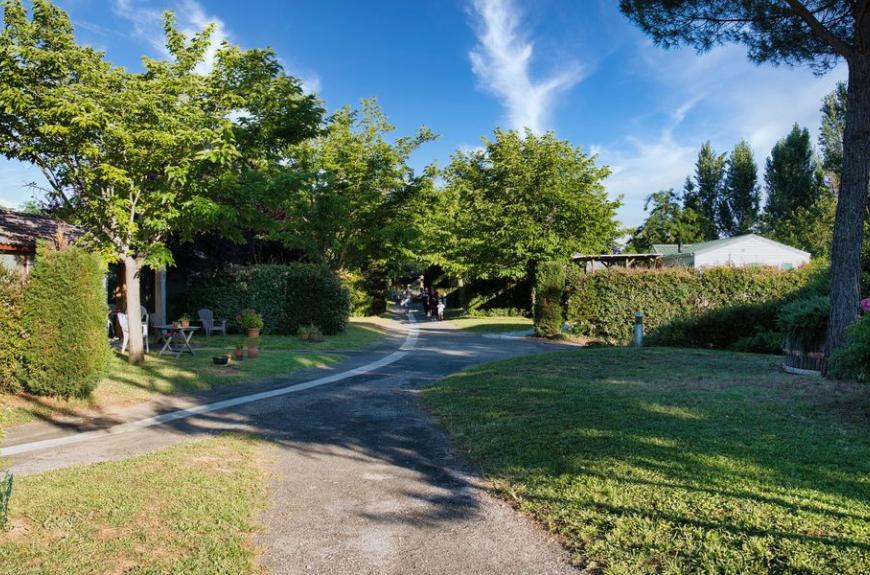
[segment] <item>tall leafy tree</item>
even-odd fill
[[[644,210],[648,212],[647,218],[641,226],[636,229],[628,245],[628,249],[641,253],[649,252],[653,244],[684,244],[702,241],[704,237],[700,215],[692,209],[682,207],[682,198],[672,189],[659,191],[647,197],[644,204]]]
[[[819,143],[822,159],[823,167],[829,179],[834,190],[839,189],[840,176],[843,162],[843,140],[845,124],[848,88],[844,82],[838,82],[836,88],[824,97],[821,109],[822,114],[819,138]]]
[[[825,214],[832,214],[832,197],[825,183],[821,166],[814,152],[808,130],[795,125],[789,134],[775,145],[766,163],[765,184],[767,195],[764,216],[765,229],[773,238],[819,255],[827,254],[824,238],[830,240],[831,230],[819,236],[816,227],[824,218]],[[814,229],[815,233],[808,237],[802,231]]]
[[[171,13],[165,16],[166,45],[170,56],[167,60],[143,59],[143,72],[130,72],[111,65],[100,51],[76,43],[69,16],[46,0],[33,0],[30,19],[21,0],[6,0],[3,4],[4,28],[0,35],[0,154],[37,165],[48,182],[47,201],[88,232],[88,240],[110,258],[123,262],[126,275],[126,303],[130,328],[130,362],[140,362],[144,357],[140,321],[139,271],[145,265],[161,266],[173,263],[166,242],[172,234],[187,238],[208,227],[221,226],[234,233],[235,224],[254,215],[242,183],[257,173],[277,148],[313,134],[322,114],[315,98],[303,94],[298,81],[284,74],[271,50],[244,50],[225,44],[218,50],[210,72],[197,72],[210,44],[211,27],[189,38],[176,31]]]
[[[726,162],[726,154],[717,154],[708,140],[703,144],[696,161],[695,168],[694,180],[688,180],[684,192],[684,206],[700,215],[700,223],[704,239],[709,240],[718,238],[718,213],[720,206],[720,199],[723,194],[723,190]]]
[[[758,168],[751,148],[747,142],[742,141],[737,144],[728,157],[723,193],[718,210],[719,229],[722,235],[730,236],[740,235],[752,232],[755,228],[759,218],[760,200],[761,195],[758,183]]]
[[[609,168],[596,165],[596,158],[549,133],[539,136],[529,131],[524,132],[496,130],[492,139],[483,139],[483,149],[455,152],[444,176],[449,194],[455,198],[454,236],[458,239],[451,257],[472,278],[503,278],[516,280],[525,278],[536,262],[568,258],[574,252],[598,253],[611,251],[619,231],[615,213],[621,201],[608,199],[602,182],[610,173]]]
[[[304,251],[310,260],[324,263],[337,271],[360,271],[374,266],[393,271],[403,261],[416,257],[416,241],[419,236],[419,215],[427,210],[420,198],[430,191],[434,174],[431,166],[418,175],[408,164],[411,153],[436,137],[429,129],[422,128],[413,136],[389,139],[394,129],[374,100],[364,100],[360,111],[345,106],[330,118],[320,136],[289,148],[286,161],[274,174],[273,184],[277,196],[283,197],[279,226],[273,235],[289,247]]]
[[[809,131],[795,124],[789,134],[775,144],[766,163],[765,180],[767,195],[765,214],[773,227],[777,220],[786,219],[796,208],[808,208],[815,204],[825,190],[823,175],[821,168],[812,146]]]
[[[860,252],[862,243],[864,214],[870,178],[870,3],[866,0],[745,0],[741,2],[721,0],[620,0],[621,10],[659,44],[668,47],[686,43],[703,52],[723,43],[737,42],[747,46],[750,59],[757,62],[808,66],[822,74],[842,60],[848,65],[848,106],[844,124],[843,166],[836,212],[836,222],[831,253],[831,309],[826,349],[828,353],[842,344],[847,327],[857,318],[861,286]]]

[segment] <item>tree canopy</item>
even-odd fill
[[[257,189],[240,185],[274,150],[314,134],[322,113],[316,98],[303,94],[299,81],[285,74],[271,50],[243,50],[225,43],[218,50],[210,71],[200,74],[198,66],[204,62],[212,31],[211,26],[189,38],[176,30],[171,12],[165,15],[166,46],[170,56],[164,60],[144,59],[142,72],[130,72],[110,64],[98,50],[77,44],[69,16],[46,0],[34,0],[30,19],[21,0],[7,0],[4,4],[4,28],[0,34],[0,154],[36,165],[50,184],[45,191],[49,203],[87,231],[89,240],[109,257],[123,261],[128,273],[127,301],[131,334],[137,334],[139,302],[136,275],[142,264],[166,265],[173,259],[165,244],[171,233],[191,235],[208,226],[237,222],[256,213],[243,190]],[[141,338],[132,335],[130,360],[141,360]],[[223,228],[234,234],[236,224]]]
[[[648,216],[642,225],[636,229],[631,238],[628,245],[629,250],[639,253],[645,253],[649,252],[653,244],[683,244],[704,241],[704,231],[699,214],[692,209],[682,207],[683,199],[672,188],[654,193],[647,197],[644,203],[644,210],[648,212]]]
[[[319,136],[288,148],[287,159],[274,175],[272,185],[281,202],[277,229],[273,235],[289,247],[302,250],[310,260],[324,263],[336,270],[361,270],[374,265],[395,269],[402,261],[417,256],[415,242],[419,236],[420,195],[433,184],[434,168],[428,167],[419,175],[408,164],[410,155],[424,144],[435,139],[436,135],[424,127],[415,134],[390,141],[388,137],[394,129],[374,100],[364,100],[360,111],[346,106],[331,116]]]
[[[596,158],[549,133],[539,136],[529,131],[524,132],[496,130],[492,139],[484,139],[482,148],[455,153],[444,175],[448,195],[452,196],[455,212],[452,216],[455,242],[450,257],[468,277],[520,279],[527,276],[531,263],[555,259],[567,260],[574,252],[610,253],[620,230],[615,217],[620,201],[608,199],[602,182],[610,173],[609,167],[596,165]]]

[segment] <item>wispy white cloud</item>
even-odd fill
[[[821,100],[845,74],[843,66],[822,77],[816,77],[809,70],[753,64],[747,61],[744,48],[739,46],[722,47],[700,56],[690,50],[664,51],[642,42],[636,52],[634,74],[658,84],[663,94],[661,106],[639,121],[637,129],[615,141],[597,145],[602,161],[611,165],[614,173],[607,181],[608,191],[613,195],[622,194],[626,201],[620,215],[626,224],[638,225],[644,217],[642,206],[644,198],[659,189],[680,188],[685,178],[693,172],[697,153],[703,141],[710,140],[719,152],[727,152],[741,139],[747,140],[752,148],[761,172],[773,144],[785,136],[795,122],[816,133],[819,124]]]
[[[582,80],[583,68],[576,62],[563,63],[559,69],[547,76],[539,79],[533,78],[531,68],[534,45],[519,32],[520,16],[516,7],[511,0],[473,0],[472,7],[475,14],[478,44],[469,54],[473,72],[484,87],[502,100],[510,127],[517,129],[528,128],[537,133],[545,130],[557,95]]]
[[[197,72],[206,73],[213,67],[216,54],[222,43],[229,39],[226,25],[221,19],[207,14],[203,6],[195,0],[178,0],[164,9],[172,10],[176,16],[176,24],[179,31],[189,36],[199,32],[209,25],[213,26],[210,44],[206,51],[204,59],[197,67]],[[136,0],[115,0],[115,12],[124,19],[130,21],[136,34],[144,39],[161,55],[168,56],[163,29],[163,11],[146,6]]]

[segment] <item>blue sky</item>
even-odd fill
[[[174,9],[182,29],[192,31],[214,21],[218,37],[246,47],[271,46],[289,72],[303,79],[307,90],[319,93],[329,110],[375,96],[402,136],[425,124],[441,136],[414,156],[417,167],[433,161],[444,166],[455,149],[474,147],[496,127],[548,130],[599,156],[614,172],[606,183],[609,194],[623,196],[622,222],[633,226],[643,221],[642,199],[661,188],[679,187],[690,172],[700,144],[709,138],[718,150],[726,151],[742,138],[750,142],[761,166],[772,146],[796,121],[817,133],[821,97],[846,76],[844,65],[820,79],[807,70],[758,66],[747,61],[742,46],[723,47],[700,56],[690,49],[664,50],[654,45],[618,12],[616,0],[245,0],[58,0],[58,4],[70,13],[80,41],[104,50],[114,63],[137,69],[142,55],[161,56],[160,12]],[[34,194],[24,184],[41,180],[38,171],[0,158],[0,204],[16,206]]]

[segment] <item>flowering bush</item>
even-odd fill
[[[253,309],[248,308],[243,310],[236,315],[236,321],[241,328],[246,330],[251,329],[262,329],[264,324],[262,316]]]

